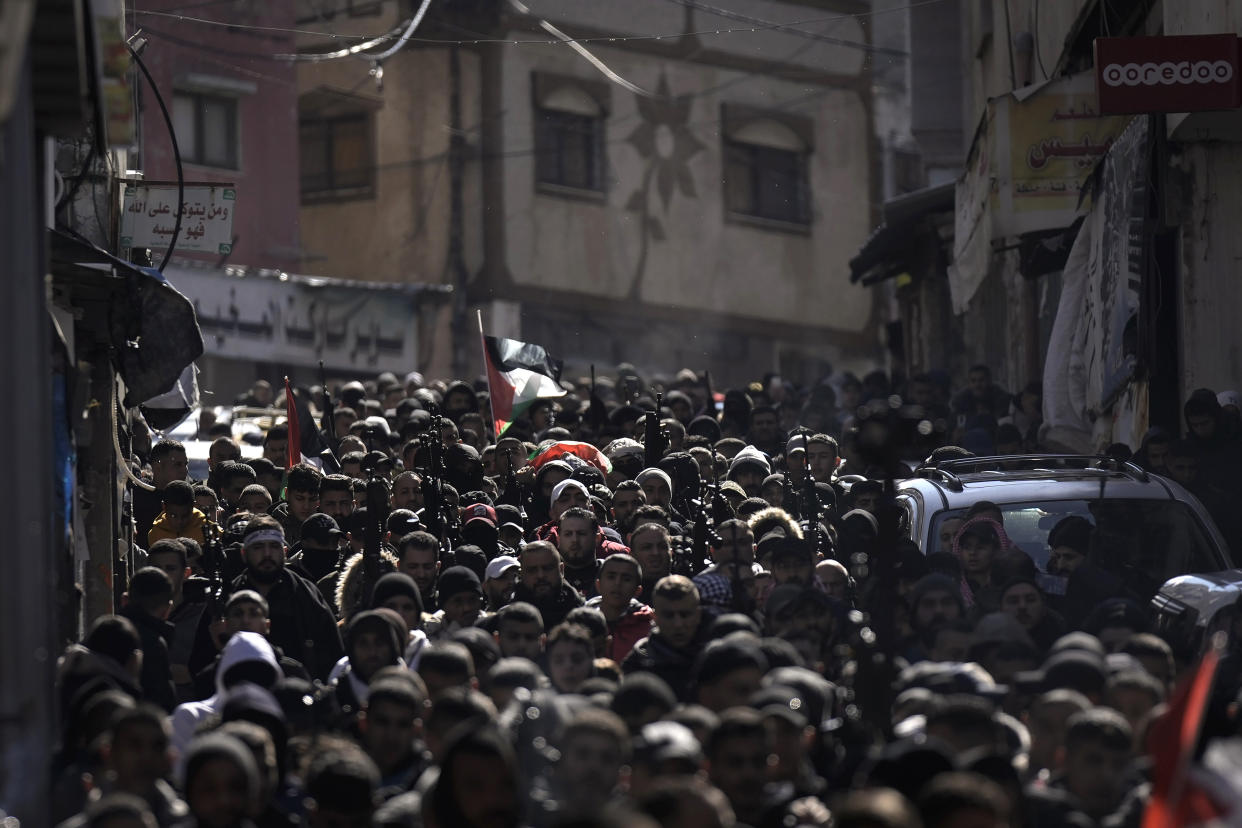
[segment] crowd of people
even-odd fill
[[[299,391],[289,406],[297,423],[272,425],[262,436],[262,456],[245,460],[230,424],[203,420],[201,436],[212,439],[207,480],[190,480],[184,445],[157,437],[136,452],[133,518],[137,562],[118,613],[98,618],[61,657],[57,690],[63,728],[54,771],[54,817],[76,828],[288,828],[594,826],[839,826],[843,828],[1140,826],[1152,789],[1148,742],[1174,690],[1198,660],[1157,635],[1145,598],[1121,594],[1078,609],[1048,591],[1022,551],[981,559],[978,550],[1005,536],[995,504],[975,503],[934,550],[903,534],[887,483],[926,459],[1041,451],[1040,385],[1007,394],[977,365],[959,390],[944,375],[837,377],[805,389],[773,377],[719,394],[695,371],[645,379],[625,364],[612,376],[569,384],[567,395],[538,402],[496,437],[486,382],[429,382],[417,373]],[[1109,452],[1184,483],[1231,533],[1229,471],[1242,447],[1237,394],[1201,391],[1185,404],[1186,437],[1154,429],[1141,447],[1111,446]],[[1242,659],[1226,652],[1199,747],[1238,734]],[[1069,573],[1090,553],[1070,528],[1049,537],[1050,560]],[[237,399],[245,405],[286,405],[263,381]]]

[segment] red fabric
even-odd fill
[[[611,463],[599,449],[588,443],[573,441],[562,441],[550,445],[542,450],[532,459],[531,464],[535,469],[540,468],[543,464],[562,457],[571,454],[594,466],[606,475],[612,471]]]
[[[483,351],[489,389],[489,397],[494,426],[495,434],[499,436],[512,419],[513,404],[515,395],[515,389],[508,378],[492,361],[484,343]]]
[[[612,638],[605,655],[620,665],[636,643],[649,635],[654,625],[654,614],[650,606],[644,606],[622,616],[616,621],[608,625]]]
[[[1148,751],[1153,761],[1151,794],[1141,828],[1180,828],[1208,821],[1222,815],[1226,810],[1188,776],[1210,695],[1219,656],[1214,648],[1204,655],[1194,673],[1180,684],[1169,704],[1168,711],[1152,725],[1148,739]]]
[[[286,469],[290,469],[301,461],[300,446],[301,442],[300,433],[300,425],[296,409],[295,401],[289,378],[285,377],[286,408],[288,431],[288,443],[286,465]]]

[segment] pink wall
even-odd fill
[[[185,0],[138,0],[126,8],[130,33],[142,27],[149,42],[142,56],[172,113],[174,88],[192,74],[253,84],[254,91],[237,93],[239,145],[238,170],[184,164],[186,181],[234,182],[238,190],[233,232],[237,242],[227,264],[295,270],[297,265],[299,199],[298,106],[294,63],[269,59],[272,54],[295,52],[294,34],[251,30],[203,24],[141,13],[176,9],[186,16],[268,27],[294,28],[295,0],[268,0],[262,3],[231,0],[188,7]],[[176,181],[176,170],[172,149],[159,107],[145,79],[140,79],[141,167],[147,180]],[[180,253],[173,254],[215,261],[220,257]]]

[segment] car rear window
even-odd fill
[[[1032,558],[1040,572],[1045,572],[1049,554],[1048,535],[1059,522],[1070,516],[1082,516],[1094,526],[1088,559],[1120,577],[1140,595],[1153,594],[1165,580],[1180,574],[1215,571],[1224,565],[1210,537],[1190,507],[1179,500],[1110,499],[1100,501],[1066,500],[998,504],[1003,514],[1005,531],[1014,544]],[[964,518],[966,509],[941,511],[934,516],[927,551],[953,551],[948,536],[941,538],[947,520]]]

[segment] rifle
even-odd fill
[[[813,476],[809,467],[809,439],[811,432],[803,426],[796,432],[803,437],[803,493],[798,516],[800,520],[805,520],[809,529],[813,532],[814,550],[817,556],[822,556],[824,549],[824,538],[820,523],[820,503]]]
[[[722,541],[714,529],[722,520],[722,514],[731,515],[727,501],[723,501],[725,510],[721,511],[720,503],[723,499],[717,483],[714,481],[707,485],[706,496],[696,501],[697,509],[693,528],[690,567],[694,573],[703,567],[708,559],[708,548],[719,545]]]
[[[389,509],[389,489],[387,480],[378,472],[373,463],[366,471],[368,476],[366,486],[367,512],[363,558],[363,573],[362,602],[359,608],[364,608],[370,605],[372,591],[380,576],[381,551]]]
[[[662,393],[657,393],[654,411],[648,411],[644,424],[645,428],[644,435],[644,457],[645,467],[650,468],[656,467],[663,456],[665,446],[663,433],[660,424],[660,410],[662,406]]]
[[[322,412],[320,425],[322,431],[326,437],[327,447],[320,453],[320,457],[324,464],[325,468],[329,468],[329,463],[337,472],[341,468],[334,452],[338,444],[336,435],[334,406],[326,377],[324,362],[319,360],[319,375],[322,391]]]
[[[440,540],[442,552],[446,554],[453,550],[453,538],[456,528],[456,514],[450,514],[447,501],[443,493],[443,482],[445,470],[441,432],[444,419],[437,406],[431,405],[430,409],[431,417],[429,430],[420,435],[421,447],[427,451],[429,466],[423,477],[424,511],[429,532]]]
[[[521,488],[514,469],[513,456],[514,449],[506,446],[505,450],[506,470],[503,477],[503,488],[499,499],[500,503],[516,506],[522,514],[523,520],[525,520],[525,511],[523,507]]]
[[[204,524],[203,531],[204,541],[202,548],[204,570],[208,578],[208,587],[205,595],[208,618],[215,620],[222,616],[226,599],[225,592],[224,565],[225,553],[219,527],[212,521],[208,520]]]

